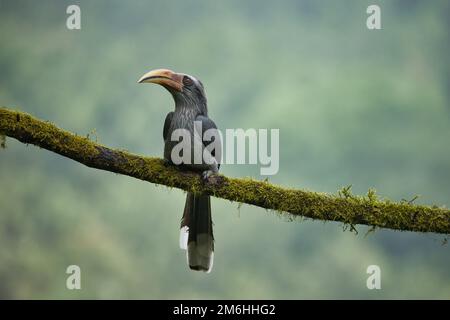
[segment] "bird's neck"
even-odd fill
[[[175,106],[175,112],[192,115],[194,118],[198,115],[202,115],[207,116],[208,111],[206,101],[199,101],[183,96],[174,96]]]

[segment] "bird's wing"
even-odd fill
[[[169,112],[166,117],[164,124],[163,131],[163,136],[164,140],[166,140],[168,133],[172,120],[174,112]]]
[[[206,131],[210,129],[217,130],[217,127],[213,120],[212,120],[206,116],[200,115],[198,115],[195,120],[201,122],[202,126],[201,138],[202,137],[203,138]],[[210,151],[212,155],[220,165],[222,150],[222,144],[220,140],[217,145],[215,144],[217,148],[215,149],[210,150]],[[203,145],[209,149],[213,148],[213,146],[211,145],[214,140],[215,142],[215,136],[213,136],[211,140],[212,141],[204,140],[203,141]],[[220,134],[219,136],[218,133],[216,135],[220,138]]]

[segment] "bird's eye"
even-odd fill
[[[188,76],[184,76],[183,80],[183,84],[187,86],[189,86],[193,84],[193,80],[189,77]]]

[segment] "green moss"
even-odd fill
[[[95,128],[91,130],[86,136],[87,139],[90,140],[95,141],[93,142],[98,142],[98,137],[96,129]]]
[[[338,194],[341,198],[342,197],[349,199],[353,197],[351,191],[352,185],[350,185],[346,187],[342,187],[339,191],[338,189]]]
[[[371,205],[375,205],[377,201],[377,197],[378,198],[376,194],[376,190],[371,188],[371,189],[368,190],[367,196],[368,200]]]

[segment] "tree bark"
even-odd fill
[[[356,196],[351,194],[349,188],[344,188],[335,195],[281,187],[265,181],[259,181],[248,178],[240,179],[226,177],[222,175],[213,176],[208,182],[203,181],[198,173],[186,171],[167,164],[161,158],[139,156],[125,151],[109,148],[92,141],[87,137],[79,136],[63,130],[48,122],[42,121],[22,112],[0,108],[0,134],[14,138],[23,143],[35,145],[76,161],[92,168],[114,172],[150,182],[200,194],[206,194],[216,197],[273,210],[280,213],[285,212],[295,217],[299,216],[318,220],[342,222],[354,230],[354,224],[408,231],[450,234],[450,210],[433,206],[414,205],[411,201],[394,202],[379,199],[371,189],[366,196]]]

